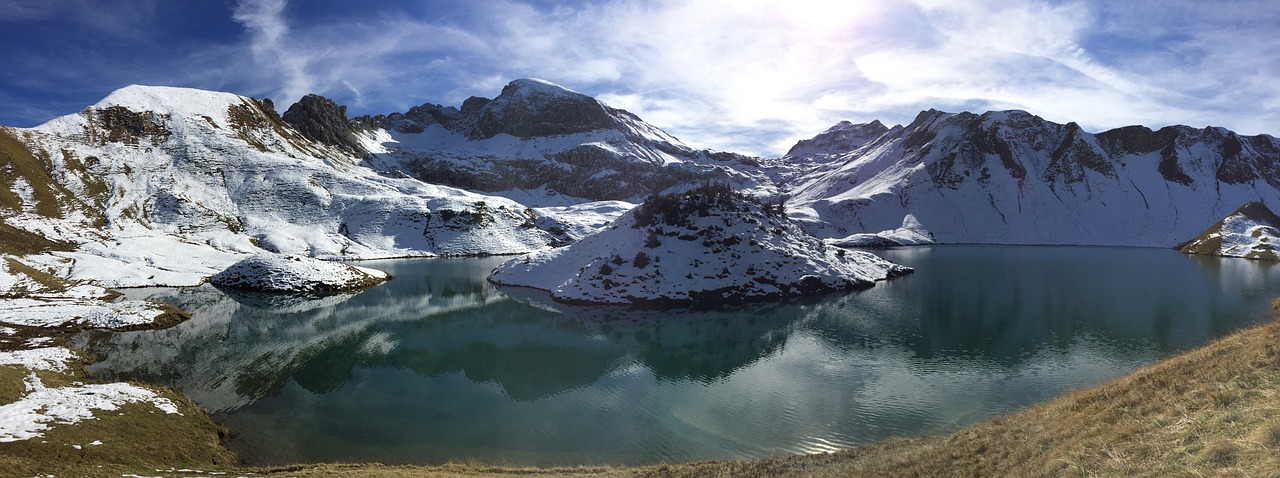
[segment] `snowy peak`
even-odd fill
[[[877,119],[869,123],[855,124],[848,121],[842,121],[824,132],[810,139],[801,140],[786,153],[785,157],[800,157],[841,154],[853,151],[868,143],[890,130]]]
[[[911,124],[883,136],[790,180],[782,188],[794,191],[792,205],[823,238],[843,238],[892,230],[909,214],[919,219],[941,243],[1081,244],[1171,247],[1246,201],[1280,201],[1280,143],[1272,136],[1242,136],[1225,129],[1172,126],[1155,131],[1138,125],[1093,134],[1074,123],[1059,124],[1020,110],[952,114],[934,110],[921,112]]]
[[[1262,202],[1251,202],[1242,206],[1187,243],[1182,244],[1178,248],[1182,253],[1230,257],[1239,257],[1253,259],[1280,260],[1277,249],[1280,244],[1280,218]]]
[[[350,122],[358,129],[370,129],[365,145],[372,153],[364,163],[389,175],[407,175],[429,182],[514,197],[533,206],[577,204],[589,200],[616,200],[633,201],[674,188],[687,188],[709,181],[726,182],[761,195],[772,193],[773,183],[760,171],[757,159],[734,154],[692,149],[660,129],[623,110],[612,108],[593,98],[539,79],[512,80],[496,98],[471,97],[458,108],[427,103],[403,113],[356,118]]]
[[[611,110],[593,98],[541,80],[525,79],[513,81],[505,87],[500,95],[482,106],[466,133],[472,139],[487,139],[503,133],[519,138],[527,138],[581,133],[604,129],[617,129],[623,126]],[[469,110],[464,103],[463,114]]]
[[[546,80],[534,78],[528,78],[514,80],[504,87],[500,96],[545,97],[587,97],[582,94]]]
[[[197,117],[225,112],[229,106],[243,102],[246,98],[236,94],[178,87],[135,85],[120,88],[89,108],[95,110],[105,110],[111,107],[122,107],[131,111],[140,112],[150,111],[173,116],[193,116]]]

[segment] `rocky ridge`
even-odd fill
[[[842,154],[821,153],[812,157],[826,158],[778,187],[789,195],[788,207],[814,234],[831,239],[896,229],[909,214],[940,243],[1057,244],[1171,247],[1192,236],[1240,204],[1256,201],[1280,205],[1280,141],[1268,135],[1243,136],[1221,128],[1164,127],[1156,131],[1136,125],[1095,134],[1086,132],[1074,123],[1057,124],[1022,111],[951,113],[931,110],[920,113],[911,124],[888,129],[878,137]]]
[[[692,149],[670,135],[624,110],[609,107],[595,99],[542,80],[524,79],[510,82],[496,98],[471,97],[459,108],[427,103],[405,112],[355,118],[351,123],[383,132],[366,143],[366,149],[374,153],[366,164],[387,174],[404,174],[426,181],[517,198],[532,206],[549,205],[560,206],[594,200],[641,200],[646,196],[685,184],[719,181],[762,194],[772,193],[772,182],[758,169],[759,159],[739,154]]]

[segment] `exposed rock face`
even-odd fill
[[[356,118],[359,123],[391,128],[404,133],[419,133],[432,125],[439,125],[452,132],[461,134],[472,140],[490,139],[499,134],[506,134],[523,139],[580,133],[604,129],[624,130],[626,126],[618,117],[639,121],[636,117],[627,112],[609,107],[590,97],[541,80],[533,79],[514,80],[504,87],[500,95],[494,98],[470,97],[463,104],[461,109],[429,103],[411,108],[408,112]]]
[[[405,173],[428,182],[497,193],[519,190],[537,190],[551,197],[569,197],[568,201],[595,200],[638,200],[675,186],[713,181],[730,183],[744,188],[771,189],[771,182],[756,170],[760,164],[755,158],[731,153],[695,150],[625,110],[612,108],[590,97],[538,79],[524,79],[511,82],[493,99],[471,97],[459,109],[428,103],[403,113],[356,118],[353,123],[386,129],[390,138],[377,146],[384,149],[368,162],[377,169],[396,174]]]
[[[1181,245],[1177,249],[1183,253],[1229,257],[1240,257],[1252,259],[1280,260],[1277,248],[1280,244],[1280,218],[1261,202],[1252,202],[1242,206],[1215,224],[1195,238]]]
[[[502,264],[490,277],[491,282],[549,290],[553,299],[564,302],[597,304],[726,306],[870,287],[874,282],[910,272],[909,268],[886,261],[869,253],[829,247],[786,218],[784,211],[777,204],[765,204],[721,186],[711,185],[680,194],[656,196],[616,220],[611,227],[567,247],[538,253]]]
[[[302,293],[328,293],[361,290],[381,283],[391,278],[385,272],[338,263],[297,256],[273,255],[260,255],[241,260],[210,278],[212,284],[233,289],[263,292]]]
[[[1242,136],[1224,129],[1171,126],[1155,131],[1137,125],[1095,134],[1084,132],[1076,123],[1057,124],[1022,111],[952,114],[931,110],[922,112],[909,126],[892,128],[871,141],[841,154],[815,153],[807,158],[783,158],[808,168],[790,178],[780,174],[779,189],[789,194],[788,209],[816,235],[835,239],[896,229],[908,214],[927,226],[939,243],[1058,244],[1172,247],[1228,214],[1229,207],[1253,201],[1280,203],[1280,141],[1268,135]]]
[[[112,106],[94,111],[97,119],[97,124],[101,126],[99,138],[102,144],[113,142],[136,145],[142,140],[146,140],[154,145],[160,144],[171,135],[166,125],[168,118],[150,111],[133,111],[127,108],[119,106]]]
[[[846,121],[842,121],[824,132],[810,139],[801,140],[788,151],[785,156],[795,158],[808,157],[820,154],[839,154],[853,151],[889,131],[888,127],[877,120],[863,124],[856,124]]]
[[[607,107],[593,98],[540,80],[524,79],[514,81],[507,85],[498,97],[477,109],[475,117],[467,117],[463,124],[469,127],[465,133],[470,139],[488,139],[500,134],[507,134],[520,138],[561,135],[623,127],[616,115],[627,113]]]
[[[310,93],[291,106],[282,117],[284,121],[295,128],[309,139],[325,144],[338,147],[354,155],[362,157],[368,154],[357,134],[356,127],[360,124],[348,121],[345,106],[340,106],[330,99]]]

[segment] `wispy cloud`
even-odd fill
[[[241,29],[235,37],[167,52],[171,58],[148,64],[138,57],[121,59],[100,48],[74,57],[60,50],[16,55],[9,61],[38,74],[8,74],[8,84],[36,90],[86,82],[88,77],[223,89],[289,103],[308,93],[320,93],[351,106],[352,114],[397,112],[427,101],[458,105],[469,95],[494,96],[506,82],[519,77],[542,77],[627,109],[696,146],[773,155],[841,120],[906,123],[921,109],[1024,109],[1058,122],[1075,121],[1094,131],[1129,124],[1215,124],[1248,133],[1277,132],[1280,116],[1280,12],[1264,0],[1211,2],[1066,0],[1060,1],[988,0],[965,2],[938,0],[746,0],[735,2],[712,0],[605,1],[548,4],[526,1],[378,3],[356,9],[337,1],[343,15],[316,15],[326,2],[289,4],[284,0],[238,0],[225,22]],[[52,0],[45,9],[0,0],[0,22],[43,21],[94,7],[69,7],[85,0]],[[121,32],[141,25],[122,23]]]
[[[696,146],[774,155],[840,120],[907,122],[921,109],[1025,109],[1055,121],[1076,121],[1095,130],[1130,124],[1215,123],[1257,133],[1276,118],[1270,113],[1242,119],[1241,109],[1280,102],[1273,59],[1275,19],[1239,14],[1259,5],[1168,3],[1123,7],[1133,3],[988,1],[983,2],[907,1],[791,2],[691,0],[642,3],[616,1],[550,9],[514,1],[486,2],[471,7],[451,23],[399,19],[343,32],[342,41],[382,46],[355,59],[339,54],[312,69],[341,73],[352,78],[333,77],[315,86],[335,92],[340,81],[370,107],[386,104],[377,98],[401,92],[380,93],[389,76],[405,87],[444,82],[449,88],[427,87],[444,95],[433,100],[457,102],[469,95],[492,95],[504,81],[531,75],[562,83],[638,114]],[[1156,28],[1145,26],[1151,11],[1165,11]],[[303,44],[327,43],[313,34]],[[419,55],[434,59],[434,68],[427,68]],[[330,48],[344,50],[342,45],[329,40]]]
[[[260,70],[277,77],[281,93],[290,98],[297,98],[313,90],[314,83],[307,67],[309,58],[287,45],[289,28],[282,14],[288,0],[240,0],[235,9],[232,18],[238,23],[244,26],[250,38],[249,47]]]

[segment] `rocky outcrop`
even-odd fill
[[[627,111],[607,106],[594,98],[539,79],[523,79],[510,82],[496,98],[470,97],[458,108],[427,103],[402,113],[355,118],[352,123],[386,131],[392,138],[366,163],[387,174],[407,174],[428,182],[495,193],[517,190],[539,190],[547,196],[565,198],[552,201],[611,200],[638,201],[647,196],[677,186],[717,181],[755,189],[770,189],[773,184],[758,171],[759,159],[737,154],[693,149]]]
[[[720,185],[709,185],[684,193],[652,197],[614,222],[609,228],[567,247],[533,254],[504,263],[489,276],[492,283],[548,290],[554,300],[570,303],[718,307],[828,293],[873,286],[874,282],[910,272],[910,268],[894,264],[869,253],[829,247],[788,219],[781,205],[761,202]]]
[[[1280,218],[1262,202],[1252,202],[1242,206],[1206,230],[1195,238],[1176,247],[1182,253],[1228,257],[1239,257],[1251,259],[1280,260],[1277,247],[1280,246]]]
[[[841,121],[824,132],[809,139],[798,141],[784,156],[795,158],[808,157],[821,154],[825,155],[846,153],[857,149],[889,131],[889,128],[877,120],[868,123],[860,124],[854,124],[848,121]]]
[[[283,114],[282,119],[309,139],[341,149],[358,157],[362,157],[369,154],[356,134],[360,123],[348,121],[346,114],[346,106],[340,106],[330,99],[310,93],[293,105]]]
[[[216,286],[233,289],[260,292],[301,293],[331,293],[360,290],[379,284],[392,278],[385,272],[333,262],[298,256],[274,255],[258,255],[241,260],[214,275],[209,281]]]

